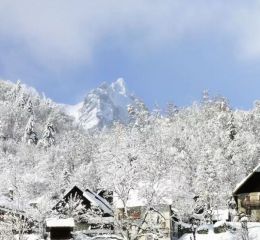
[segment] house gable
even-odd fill
[[[260,192],[260,165],[258,165],[253,171],[252,173],[251,173],[244,179],[239,183],[233,193],[234,196],[245,193]]]
[[[68,203],[71,198],[78,198],[81,202],[81,203],[86,209],[90,209],[92,205],[97,207],[101,209],[104,214],[104,216],[112,216],[113,212],[110,204],[103,198],[97,194],[88,189],[84,191],[79,188],[75,186],[65,194],[62,200],[57,203],[54,207],[53,210],[57,210],[63,207]]]
[[[65,207],[66,203],[68,203],[71,198],[77,198],[81,200],[81,204],[87,209],[89,209],[91,206],[91,202],[84,196],[84,192],[76,186],[75,186],[65,194],[62,200],[59,201],[53,208],[53,210],[57,210],[59,213],[59,209],[63,207]]]
[[[90,235],[94,235],[98,233],[102,233],[105,234],[113,232],[113,212],[111,207],[109,203],[103,198],[97,194],[88,189],[82,190],[76,186],[75,186],[64,195],[63,199],[58,202],[53,209],[57,211],[61,216],[65,217],[69,216],[66,211],[68,211],[75,221],[75,229],[73,230],[80,231],[85,231],[83,232]],[[63,229],[57,229],[53,230],[59,235],[64,229],[69,232],[69,228]],[[73,211],[73,215],[71,214]]]

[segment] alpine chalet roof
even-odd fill
[[[79,195],[78,196],[82,198],[86,201],[88,201],[95,206],[98,206],[101,210],[102,208],[103,212],[108,214],[113,215],[113,211],[111,205],[103,198],[97,194],[92,191],[88,189],[84,190],[82,190],[76,186],[75,186],[67,192],[63,198],[64,199],[68,198],[73,192],[75,192]]]
[[[251,173],[238,184],[233,192],[233,195],[238,195],[238,194],[256,192],[260,192],[260,163]]]
[[[66,227],[74,228],[75,225],[74,220],[73,218],[61,219],[52,218],[48,218],[47,220],[46,218],[46,226],[49,228]]]

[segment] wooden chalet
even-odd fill
[[[72,199],[77,199],[80,203],[83,208],[83,211],[78,213],[78,215],[75,220],[75,224],[74,231],[82,231],[87,234],[93,236],[98,233],[101,234],[113,233],[113,212],[111,204],[107,201],[111,201],[111,194],[108,194],[104,191],[100,191],[97,193],[95,193],[89,189],[83,190],[76,186],[75,186],[67,192],[64,196],[61,201],[56,204],[53,209],[59,213],[63,211]],[[108,195],[107,199],[101,196],[106,196]]]
[[[235,200],[237,205],[237,209],[239,214],[246,214],[252,222],[253,221],[260,221],[260,163],[249,175],[238,184],[233,193],[233,196]]]

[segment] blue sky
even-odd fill
[[[44,93],[55,101],[72,104],[82,100],[85,94],[105,81],[110,83],[120,77],[124,78],[129,90],[141,98],[152,108],[156,103],[163,107],[168,102],[173,102],[182,107],[190,104],[195,100],[200,100],[202,91],[208,89],[211,95],[223,95],[229,99],[233,107],[247,109],[252,107],[255,100],[260,98],[260,1],[220,0],[216,1],[200,0],[97,0],[93,1],[77,0],[73,1],[61,0],[35,0],[1,0],[0,5],[0,78],[14,81],[18,79]]]

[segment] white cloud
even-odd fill
[[[111,36],[131,51],[137,51],[164,47],[184,38],[195,38],[214,29],[231,38],[240,54],[249,57],[260,57],[260,18],[258,1],[251,2],[243,1],[228,1],[176,0],[78,0],[73,1],[65,0],[0,0],[0,38],[9,41],[11,45],[24,49],[22,53],[26,51],[39,63],[49,67],[66,66],[70,64],[78,64],[90,61],[97,47],[107,36]]]
[[[228,25],[228,30],[231,34],[234,40],[236,48],[235,47],[236,53],[241,59],[254,59],[260,57],[260,1],[253,1],[253,2],[238,7],[235,12],[232,12],[231,17],[230,23]]]

